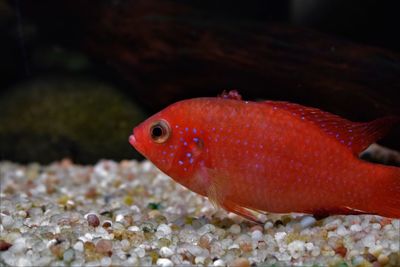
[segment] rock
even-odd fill
[[[389,261],[389,257],[387,255],[381,254],[378,256],[378,261],[382,266],[386,265]]]
[[[157,228],[157,232],[161,232],[165,235],[170,235],[172,232],[171,228],[168,225],[164,224],[160,224]]]
[[[158,265],[156,266],[166,267],[170,267],[174,265],[172,261],[168,259],[164,258],[159,258],[156,263]]]
[[[100,222],[99,217],[98,219],[97,215],[93,214],[88,214],[87,216],[87,220],[89,225],[95,227],[99,226]]]
[[[106,255],[111,255],[112,251],[112,241],[110,240],[100,239],[96,244],[96,252]]]
[[[241,227],[237,224],[233,224],[229,229],[228,231],[233,234],[235,234],[235,235],[240,233],[241,231]]]
[[[75,257],[75,253],[73,249],[68,249],[64,252],[63,256],[63,260],[67,262],[71,262],[74,258]]]
[[[125,96],[117,89],[104,83],[92,80],[69,77],[54,77],[35,80],[13,88],[0,97],[0,105],[2,109],[2,116],[0,116],[0,150],[4,159],[23,162],[30,161],[37,161],[45,163],[67,157],[82,163],[96,162],[99,158],[112,158],[116,159],[131,158],[139,155],[129,145],[127,139],[134,125],[144,118],[143,112],[134,104],[127,100]]]
[[[296,240],[288,244],[288,249],[290,254],[294,259],[298,259],[298,258],[302,257],[305,251],[305,244],[304,242],[299,240]]]
[[[244,258],[238,258],[234,260],[228,265],[231,267],[250,267],[250,263],[248,259]]]
[[[159,255],[163,258],[167,258],[171,257],[174,253],[170,248],[166,247],[162,247],[161,249],[160,247]]]
[[[214,261],[213,266],[218,267],[225,267],[226,265],[226,264],[222,259],[218,259]]]
[[[314,217],[310,216],[305,216],[301,219],[300,223],[299,223],[301,228],[304,229],[309,227],[315,224],[316,223],[316,219]]]
[[[9,249],[9,248],[13,245],[5,241],[0,239],[0,251],[5,251]]]
[[[8,229],[12,228],[14,224],[14,220],[11,216],[5,215],[1,217],[1,222],[4,228],[4,229]]]
[[[256,230],[251,233],[251,237],[253,241],[257,242],[263,239],[263,235],[261,231],[260,230]]]

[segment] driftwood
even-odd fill
[[[43,19],[48,11],[53,9],[52,18],[61,20],[64,27],[72,27],[67,32],[80,33],[77,43],[92,57],[100,63],[106,63],[110,70],[109,74],[121,81],[127,81],[132,95],[141,103],[153,112],[179,99],[197,96],[214,96],[226,89],[237,89],[245,99],[276,99],[296,102],[324,109],[354,120],[368,120],[389,114],[400,114],[400,55],[378,48],[356,44],[309,30],[268,23],[253,22],[248,20],[229,20],[210,15],[203,9],[196,9],[185,1],[156,1],[152,0],[130,1],[87,1],[57,1],[57,9],[46,7],[42,14],[39,7],[29,6],[34,17]],[[386,141],[392,147],[400,150],[399,131]],[[59,10],[60,14],[54,14],[54,10]]]

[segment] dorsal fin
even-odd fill
[[[333,114],[315,108],[307,107],[297,104],[278,101],[265,101],[264,103],[272,106],[276,109],[282,109],[303,120],[306,120],[316,125],[327,134],[331,136],[344,145],[351,149],[354,154],[358,155],[372,143],[383,137],[395,123],[399,121],[399,117],[385,117],[369,122],[353,122],[345,119]]]
[[[242,100],[242,97],[237,90],[232,90],[228,91],[224,90],[221,95],[218,96],[218,97],[226,99],[241,100]]]

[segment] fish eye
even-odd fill
[[[153,141],[157,143],[164,143],[169,138],[170,134],[170,128],[167,122],[163,120],[161,120],[154,123],[153,124],[150,128],[150,135]]]

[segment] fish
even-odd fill
[[[260,214],[275,213],[304,213],[319,216],[327,216],[337,214],[373,214],[391,218],[400,218],[400,168],[367,162],[360,159],[358,155],[370,145],[385,135],[393,125],[399,122],[399,118],[394,116],[383,117],[369,122],[354,122],[316,108],[283,101],[244,101],[237,91],[233,90],[216,97],[206,97],[183,100],[172,104],[136,126],[129,138],[130,144],[163,172],[188,189],[208,198],[214,205],[253,221],[260,221]]]

